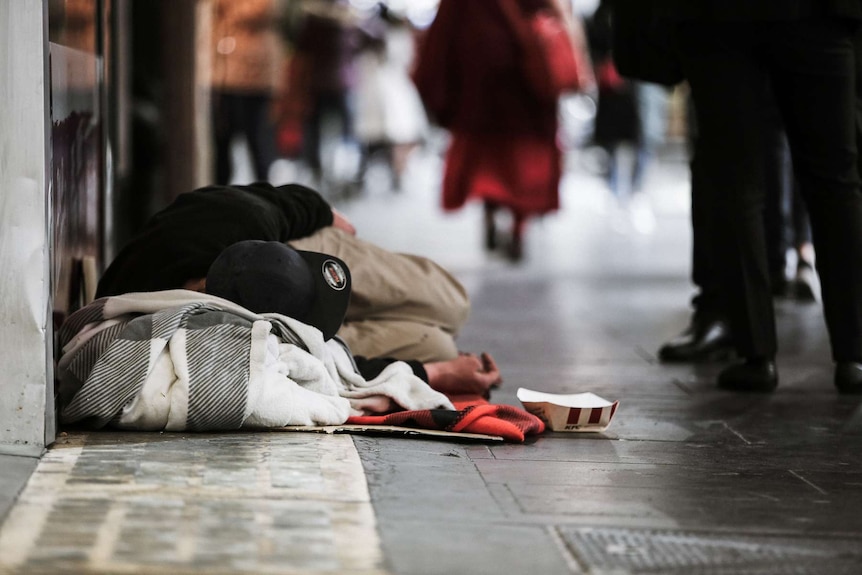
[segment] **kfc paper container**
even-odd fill
[[[589,392],[574,394],[554,394],[540,392],[523,388],[519,388],[516,395],[526,410],[542,419],[552,431],[597,432],[604,431],[609,425],[618,405],[618,401],[611,402]]]

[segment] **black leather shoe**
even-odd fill
[[[660,361],[672,363],[716,361],[726,359],[733,355],[732,340],[728,324],[724,320],[716,319],[706,321],[700,320],[695,317],[687,328],[680,334],[659,349],[658,354]]]
[[[778,384],[778,376],[775,361],[771,359],[755,358],[749,358],[743,362],[729,367],[720,372],[718,379],[718,386],[723,389],[742,392],[767,393],[772,392]]]
[[[845,361],[847,362],[838,362],[835,369],[834,380],[835,385],[840,393],[847,394],[862,394],[862,363]]]

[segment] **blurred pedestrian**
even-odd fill
[[[854,28],[862,18],[862,7],[858,0],[799,0],[790,4],[782,0],[761,0],[754,2],[667,0],[670,17],[680,22],[674,29],[682,65],[694,99],[699,133],[692,170],[703,175],[703,185],[696,191],[714,207],[716,262],[736,349],[743,361],[720,372],[718,386],[729,390],[771,392],[779,382],[775,362],[777,345],[763,221],[765,195],[762,183],[762,157],[760,153],[762,94],[770,84],[787,132],[799,189],[808,207],[823,294],[824,313],[836,364],[834,382],[841,393],[862,393],[862,198],[856,162],[856,62],[853,43]]]
[[[436,17],[424,40],[416,72],[416,80],[427,108],[437,122],[451,131],[451,143],[447,153],[442,198],[444,210],[457,210],[472,198],[484,202],[485,244],[491,250],[498,248],[497,213],[502,209],[510,213],[512,222],[504,248],[511,261],[522,260],[525,225],[528,218],[557,210],[559,206],[558,188],[561,175],[561,154],[557,141],[557,100],[542,96],[524,68],[529,22],[538,13],[547,14],[557,22],[571,23],[571,15],[555,0],[501,0],[474,2],[442,0]],[[573,35],[572,27],[566,33]]]
[[[649,198],[643,187],[649,170],[655,161],[659,148],[664,142],[667,129],[669,97],[667,88],[658,84],[622,77],[616,69],[612,55],[612,16],[609,0],[603,0],[588,22],[587,29],[598,89],[597,110],[594,125],[593,142],[606,151],[607,163],[606,177],[608,186],[620,209],[637,231],[651,234],[656,224]],[[629,162],[624,161],[627,156],[631,158]]]
[[[393,177],[393,188],[399,190],[409,154],[427,138],[428,121],[418,92],[410,77],[415,53],[414,31],[408,19],[379,3],[372,18],[377,36],[367,44],[357,58],[358,80],[356,94],[357,103],[356,134],[362,149],[362,159],[360,178],[364,175],[374,155],[383,154]]]
[[[304,89],[307,106],[303,136],[303,155],[317,185],[321,184],[324,177],[324,151],[326,126],[335,124],[337,136],[332,143],[336,154],[355,146],[355,110],[354,93],[356,81],[355,57],[363,41],[359,18],[347,0],[310,0],[303,3],[296,32],[292,55],[295,64],[303,69],[303,86],[296,88]]]
[[[235,137],[241,136],[245,138],[251,158],[254,178],[258,181],[267,180],[270,165],[276,158],[275,131],[271,107],[281,68],[281,48],[275,28],[276,9],[275,0],[215,0],[213,4],[211,101],[215,180],[219,184],[228,184],[235,172],[231,160],[231,147]]]

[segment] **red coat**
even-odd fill
[[[420,57],[416,78],[431,115],[452,132],[452,144],[448,153],[443,193],[443,206],[447,209],[460,208],[468,198],[491,199],[525,213],[543,213],[558,208],[558,186],[561,173],[560,151],[557,142],[557,109],[554,103],[543,102],[532,93],[521,68],[522,48],[501,6],[505,0],[442,0],[435,20],[428,32]],[[522,12],[526,14],[548,5],[547,0],[517,0]]]

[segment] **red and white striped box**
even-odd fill
[[[609,401],[589,392],[573,394],[554,394],[519,388],[516,395],[527,411],[541,418],[552,431],[581,432],[601,432],[606,430],[610,424],[620,401]]]

